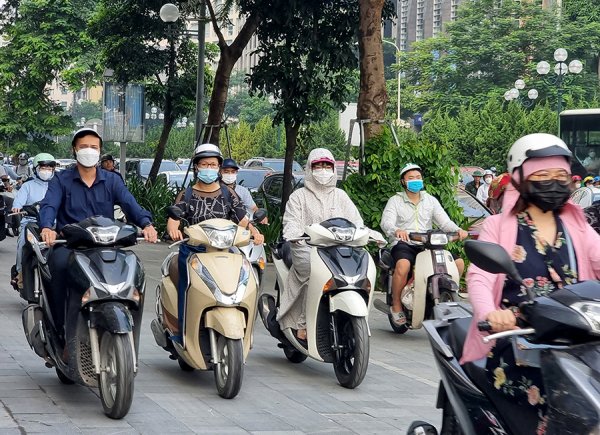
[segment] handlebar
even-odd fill
[[[54,244],[66,244],[67,242],[66,240],[62,239],[56,239],[54,242]],[[47,243],[42,241],[42,242],[39,243],[40,246],[48,246]]]
[[[490,331],[492,330],[492,326],[490,322],[488,321],[480,321],[477,326],[479,331]]]
[[[186,238],[179,241],[175,242],[168,247],[169,249],[173,248],[173,247],[186,242],[189,241],[189,238]]]
[[[514,336],[518,336],[535,334],[535,329],[531,328],[526,328],[524,329],[518,329],[505,331],[490,335],[483,338],[483,343],[487,344],[488,343],[493,340],[505,337]]]

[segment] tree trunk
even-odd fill
[[[148,184],[154,183],[158,174],[162,161],[169,136],[173,125],[176,119],[169,113],[165,110],[164,115],[165,115],[164,119],[163,128],[160,136],[155,154],[155,158],[152,167],[148,176]]]
[[[286,139],[286,147],[284,173],[282,191],[281,214],[283,216],[287,202],[292,192],[293,182],[293,168],[294,154],[296,149],[298,132],[300,127],[300,123],[293,124],[286,121],[285,123]]]
[[[213,27],[219,39],[218,45],[221,53],[215,76],[213,88],[209,104],[209,111],[206,123],[208,125],[220,126],[228,96],[229,83],[232,70],[243,53],[243,51],[252,37],[258,26],[259,21],[257,13],[249,16],[234,41],[228,46],[220,30],[214,11],[210,2],[206,2],[208,7]],[[211,143],[219,146],[220,127],[211,129],[206,129],[203,139],[204,143]]]
[[[360,87],[357,109],[357,116],[358,120],[369,119],[373,122],[365,125],[365,142],[381,130],[382,126],[375,121],[385,119],[385,111],[389,96],[386,88],[384,62],[381,31],[382,21],[382,9],[386,0],[358,0],[360,12],[359,33]]]

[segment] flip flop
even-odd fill
[[[293,332],[293,334],[297,341],[306,349],[308,349],[308,346],[307,341],[308,340],[299,338],[297,334],[297,330],[292,330]]]
[[[395,323],[399,325],[405,325],[407,320],[403,311],[397,313],[393,312],[391,308],[390,309],[390,313]]]

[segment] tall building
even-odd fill
[[[399,41],[399,48],[403,51],[409,51],[412,44],[419,41],[433,37],[441,36],[444,30],[444,24],[456,20],[459,6],[469,0],[396,0],[397,19],[396,32],[396,40]],[[541,0],[542,7],[546,8],[555,7],[562,7],[562,0]]]

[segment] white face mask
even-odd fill
[[[237,182],[237,174],[222,174],[222,180],[225,184],[229,185]]]
[[[594,158],[596,155],[596,153],[594,152],[590,152],[589,155],[590,158]]]
[[[51,170],[40,170],[39,169],[38,174],[41,180],[45,181],[49,181],[53,176],[53,173],[55,173]]]
[[[484,180],[486,184],[490,184],[492,182],[492,178],[490,177],[485,178]]]
[[[318,183],[324,185],[328,184],[334,176],[334,171],[330,169],[320,168],[322,169],[316,169],[312,171],[313,175],[313,176]]]
[[[94,166],[98,163],[100,155],[100,151],[90,148],[86,148],[76,152],[77,161],[83,166],[87,168],[90,168]]]

